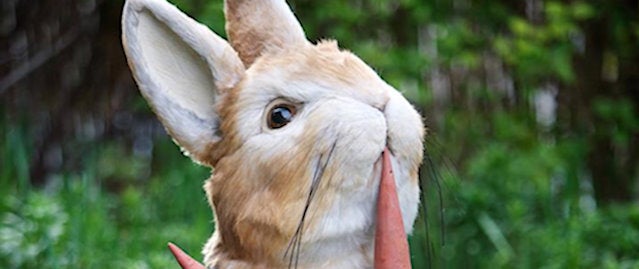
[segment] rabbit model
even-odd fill
[[[204,187],[215,217],[216,230],[203,249],[205,265],[209,268],[374,268],[375,248],[377,202],[383,159],[391,163],[401,213],[396,218],[409,233],[417,213],[419,200],[418,169],[422,159],[424,128],[420,116],[401,94],[382,80],[372,69],[352,53],[338,49],[336,41],[322,41],[315,45],[307,40],[299,23],[284,0],[225,0],[226,27],[229,43],[163,0],[128,0],[124,8],[122,25],[124,46],[128,61],[141,92],[174,140],[191,159],[214,170]],[[385,149],[391,153],[382,159]]]

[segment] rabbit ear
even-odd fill
[[[219,120],[214,107],[216,98],[235,85],[241,78],[244,72],[242,63],[230,45],[207,28],[188,17],[172,5],[162,0],[128,0],[125,5],[122,22],[123,44],[131,70],[143,95],[175,141],[196,161],[208,164],[210,145],[219,140],[218,133]]]
[[[266,50],[297,46],[308,43],[303,30],[300,24],[284,0],[225,0],[226,31],[230,42],[234,49],[237,51],[245,66],[249,67],[257,57],[258,57]]]

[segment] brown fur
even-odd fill
[[[225,1],[226,30],[229,37],[229,41],[233,47],[237,51],[245,66],[249,66],[265,51],[271,49],[275,50],[287,47],[295,47],[307,43],[301,27],[287,6],[284,10],[278,9],[274,2],[284,2],[277,0],[237,0],[233,1]]]

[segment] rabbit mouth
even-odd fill
[[[382,153],[377,162],[381,168],[376,176],[379,181],[378,195],[376,201],[374,232],[374,268],[381,269],[410,268],[410,257],[409,250],[402,211],[399,200],[395,176],[392,163],[390,158],[395,158],[390,149],[389,145],[385,145]],[[334,143],[326,155],[325,161],[318,161],[314,179],[304,212],[295,233],[289,242],[288,246],[283,257],[288,260],[290,266],[297,267],[297,263],[299,258],[304,223],[309,203],[313,198],[323,172],[331,158],[335,145]],[[400,170],[398,176],[402,176]]]

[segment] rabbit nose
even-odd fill
[[[359,91],[350,91],[349,94],[352,99],[356,100],[361,103],[365,104],[379,111],[383,114],[386,109],[387,104],[391,101],[392,95],[391,91],[395,91],[395,89],[387,85],[382,87],[376,87],[370,91],[363,90]]]
[[[391,99],[391,97],[387,95],[383,97],[385,98],[384,99],[380,104],[374,105],[373,106],[378,109],[382,112],[382,114],[386,115],[386,107],[390,101]]]
[[[384,103],[378,105],[374,105],[372,106],[381,112],[383,113],[381,114],[385,114],[387,103],[388,105],[388,101],[387,99]]]
[[[372,106],[384,114],[385,114],[387,104],[388,104],[390,100],[390,96],[386,95],[384,95],[383,99],[382,99],[378,102],[372,104]]]

